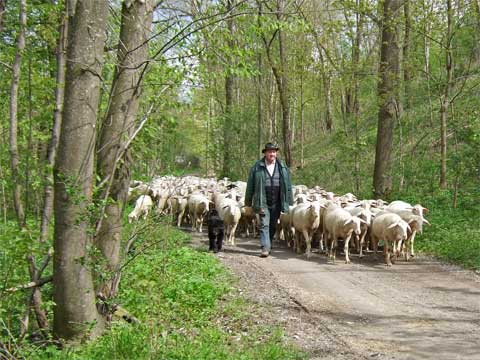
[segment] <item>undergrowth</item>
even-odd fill
[[[137,233],[136,245],[129,256],[128,263],[124,271],[119,295],[116,302],[132,316],[138,319],[138,323],[128,323],[119,316],[115,316],[110,328],[98,339],[82,345],[66,347],[62,350],[52,346],[37,346],[25,340],[17,350],[17,357],[27,359],[223,359],[300,359],[306,356],[288,342],[279,328],[263,324],[258,320],[264,310],[250,304],[240,296],[235,287],[236,280],[213,254],[195,250],[187,246],[189,236],[168,226],[158,225]],[[5,310],[2,314],[3,319],[9,307],[18,309],[15,316],[19,316],[24,305],[20,296],[16,307],[0,298],[0,305]],[[4,326],[2,338],[6,337]]]

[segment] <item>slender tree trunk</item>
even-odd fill
[[[6,6],[7,0],[0,0],[0,34],[3,30],[4,25],[3,21],[3,17],[6,10]]]
[[[304,147],[305,137],[304,110],[305,106],[304,95],[304,88],[303,73],[304,69],[302,65],[302,69],[300,75],[300,127],[301,127],[300,131],[301,153],[300,167],[303,168],[305,164],[304,161]]]
[[[410,0],[405,0],[404,5],[405,29],[403,49],[403,70],[404,92],[404,99],[405,109],[408,110],[411,108],[412,97],[411,90],[411,77],[412,79],[411,70],[412,66],[410,62],[410,44],[411,40],[410,37],[411,27],[410,4]]]
[[[399,10],[402,4],[401,0],[385,0],[383,4],[383,11],[380,62],[379,73],[378,95],[380,106],[378,117],[378,124],[373,185],[374,189],[374,197],[379,198],[387,196],[391,190],[392,186],[391,172],[392,162],[391,156],[393,147],[393,137],[395,121],[398,114],[398,96],[397,92],[399,81],[399,43],[398,38],[399,34],[398,23]]]
[[[19,157],[17,137],[18,137],[18,96],[21,67],[22,54],[25,47],[26,15],[26,0],[19,0],[19,23],[20,25],[17,40],[17,48],[12,70],[12,79],[10,91],[10,120],[9,143],[10,157],[12,178],[13,190],[13,196],[14,206],[18,223],[20,227],[25,227],[25,214],[21,198],[22,188],[20,183],[19,170]]]
[[[230,61],[229,68],[226,69],[225,82],[225,106],[223,130],[224,149],[223,156],[224,154],[223,163],[223,176],[229,176],[232,174],[233,160],[233,153],[232,148],[233,144],[232,137],[233,139],[232,128],[233,115],[232,111],[234,99],[234,76],[231,67],[233,67],[233,61]],[[234,25],[233,18],[228,18],[226,22],[228,33],[227,45],[230,50],[228,55],[232,60],[234,46],[233,37]],[[226,9],[228,13],[231,13],[234,5],[233,0],[227,0],[226,5]]]
[[[355,148],[354,163],[355,185],[355,192],[358,194],[360,190],[360,148],[359,125],[360,121],[359,76],[358,72],[359,70],[361,41],[363,34],[363,17],[360,10],[362,7],[362,0],[357,0],[356,27],[356,31],[352,55],[353,65],[353,115],[355,123]]]
[[[284,148],[283,151],[287,166],[292,167],[292,137],[290,125],[290,118],[288,80],[286,72],[286,62],[285,43],[284,32],[278,28],[279,50],[280,66],[276,65],[271,52],[271,45],[272,41],[268,42],[266,38],[263,35],[263,41],[266,49],[267,57],[273,73],[275,82],[279,96],[282,114],[282,135]],[[281,22],[283,20],[284,6],[283,0],[277,0],[277,21]],[[261,7],[259,12],[262,13]]]
[[[49,144],[47,154],[46,184],[44,190],[44,204],[42,213],[40,241],[45,242],[48,236],[48,229],[50,222],[53,206],[53,173],[51,169],[54,168],[62,120],[62,115],[64,95],[65,75],[65,61],[66,35],[68,31],[68,19],[70,15],[67,13],[68,9],[62,12],[59,28],[59,37],[56,50],[56,61],[57,65],[55,95],[55,107],[53,117],[54,120]]]
[[[472,0],[472,5],[475,16],[474,34],[475,38],[474,49],[474,67],[477,68],[480,66],[480,0]]]
[[[128,154],[123,155],[130,139],[135,130],[135,121],[137,116],[141,94],[140,77],[146,65],[147,55],[147,42],[152,21],[153,6],[151,0],[137,0],[129,2],[124,2],[122,9],[122,20],[118,50],[118,63],[112,85],[110,103],[105,120],[101,128],[98,153],[97,168],[97,173],[105,184],[102,193],[102,199],[107,199],[105,209],[105,216],[100,219],[96,241],[96,245],[102,253],[106,261],[106,271],[112,272],[117,270],[120,259],[120,250],[122,230],[122,217],[125,207],[130,179],[130,158]],[[120,274],[116,274],[115,278],[100,284],[98,291],[107,299],[115,296],[118,288]]]
[[[259,72],[257,78],[257,143],[258,153],[260,154],[262,149],[263,137],[263,106],[262,95],[263,81],[262,74],[263,66],[262,55],[259,50],[257,57],[257,64]]]
[[[91,244],[91,220],[88,208],[91,204],[94,175],[94,150],[100,87],[108,10],[108,0],[77,0],[74,16],[69,24],[64,109],[56,163],[54,173],[55,184],[54,203],[55,224],[54,245],[54,302],[54,335],[60,338],[76,340],[99,335],[103,329],[103,319],[97,311],[95,303],[95,294],[88,250]]]
[[[274,72],[277,82],[277,86],[279,93],[280,101],[282,109],[282,130],[283,134],[284,150],[283,149],[286,165],[293,168],[292,145],[293,147],[292,138],[292,134],[290,120],[290,96],[289,92],[287,70],[285,32],[280,28],[278,36],[279,42],[280,70],[279,72],[277,68],[277,74]],[[279,21],[283,21],[284,7],[284,0],[278,0],[278,10],[277,17]]]
[[[453,17],[452,0],[446,0],[447,10],[447,27],[445,51],[446,63],[446,73],[447,77],[443,97],[441,101],[440,112],[440,135],[441,145],[440,174],[439,185],[441,189],[447,189],[447,127],[448,111],[450,104],[450,94],[453,84],[453,65],[452,42],[452,35],[453,37],[452,28]]]

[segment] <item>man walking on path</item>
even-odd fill
[[[267,143],[262,151],[264,157],[256,162],[251,169],[248,178],[245,196],[245,205],[253,207],[254,211],[260,215],[260,238],[262,249],[260,257],[268,257],[270,253],[278,219],[281,213],[285,213],[289,211],[289,206],[293,204],[293,199],[291,182],[289,169],[284,163],[277,158],[278,146],[272,143]]]

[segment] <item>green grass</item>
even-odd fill
[[[37,348],[26,341],[16,355],[29,359],[224,359],[301,359],[307,356],[289,343],[280,329],[270,325],[260,324],[256,321],[265,309],[254,306],[241,297],[235,287],[236,279],[219,261],[213,254],[192,249],[187,244],[189,237],[184,233],[163,225],[157,225],[140,232],[137,237],[135,251],[143,251],[142,255],[134,257],[125,269],[117,302],[139,320],[139,324],[129,324],[122,319],[115,317],[111,327],[105,334],[92,342],[59,350],[55,347]],[[129,226],[127,230],[132,231],[133,227]]]

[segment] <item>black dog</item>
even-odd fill
[[[207,219],[208,228],[209,246],[209,251],[212,251],[216,253],[220,251],[222,248],[224,236],[224,226],[223,222],[220,218],[216,209],[211,209],[208,214]]]

